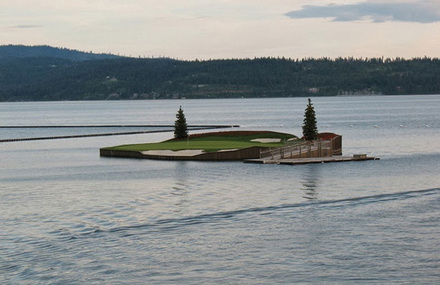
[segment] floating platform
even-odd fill
[[[249,159],[242,161],[246,163],[271,164],[275,164],[296,165],[308,164],[321,163],[343,162],[354,161],[378,160],[381,158],[375,157],[368,157],[365,155],[355,155],[351,156],[342,156],[320,157],[306,158],[284,159],[279,159],[275,160],[269,159]]]

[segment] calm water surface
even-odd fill
[[[343,135],[343,154],[363,153],[382,157],[380,161],[294,166],[245,164],[238,162],[176,162],[103,158],[99,157],[99,147],[130,143],[153,142],[169,138],[173,133],[6,143],[0,143],[0,284],[349,284],[438,284],[440,280],[440,176],[440,96],[349,97],[313,98],[320,131],[332,131]],[[83,102],[0,103],[0,125],[174,124],[176,110],[182,105],[189,124],[239,124],[243,130],[272,130],[300,134],[306,99],[302,98],[268,99]],[[80,134],[85,130],[29,129],[0,129],[0,139],[23,137]]]

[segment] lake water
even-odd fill
[[[173,133],[0,143],[0,284],[440,284],[440,95],[427,96],[313,97],[319,131],[330,131],[343,135],[343,154],[364,153],[382,158],[377,161],[292,166],[246,164],[239,162],[180,162],[101,158],[98,148],[122,144],[160,141],[171,137]],[[274,130],[300,135],[306,98],[266,99],[73,102],[0,103],[0,125],[174,124],[176,110],[182,105],[189,124],[239,124],[242,130]],[[58,129],[0,129],[0,139],[23,137],[60,135]],[[82,134],[83,129],[67,131]]]

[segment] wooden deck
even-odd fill
[[[273,164],[297,165],[317,163],[326,163],[339,162],[356,161],[377,160],[381,159],[377,157],[357,156],[332,156],[330,157],[322,157],[306,158],[284,159],[273,160],[269,159],[248,159],[243,161],[246,163]]]

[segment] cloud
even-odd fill
[[[17,25],[13,26],[10,26],[10,28],[19,29],[24,29],[39,28],[42,26],[40,25]]]
[[[331,4],[324,6],[307,5],[303,6],[301,10],[292,11],[284,14],[292,19],[311,18],[331,18],[335,21],[349,21],[370,20],[374,22],[396,21],[405,22],[431,23],[440,21],[440,5],[431,1],[407,2],[402,1],[393,3],[387,3],[383,2],[363,2],[354,4],[340,5]]]

